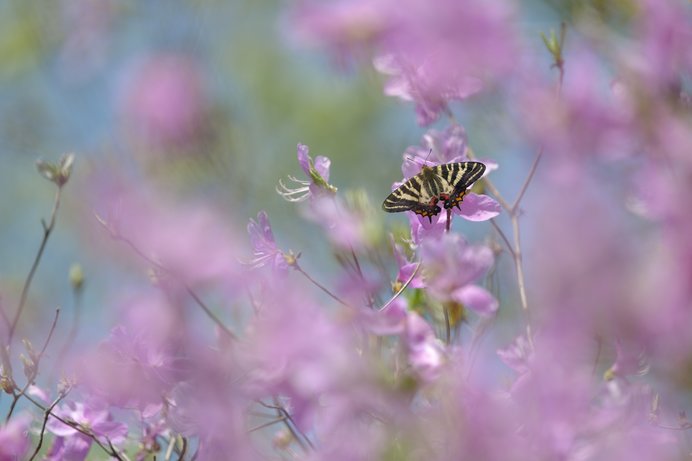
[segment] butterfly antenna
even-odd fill
[[[429,152],[425,159],[424,160],[424,164],[426,164],[428,159],[432,153],[433,149],[431,147],[429,151]]]

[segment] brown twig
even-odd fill
[[[169,275],[180,281],[184,289],[188,294],[212,321],[225,333],[232,339],[237,340],[237,336],[221,321],[201,299],[192,288],[171,269],[165,266],[147,255],[141,250],[131,241],[127,238],[119,234],[113,229],[101,217],[97,216],[99,222],[111,235],[114,240],[122,242],[128,246],[141,258],[145,261],[164,273]]]
[[[61,198],[62,186],[58,186],[55,197],[50,219],[47,225],[43,219],[41,221],[43,229],[43,237],[37,253],[25,282],[22,290],[18,307],[9,329],[7,344],[11,343],[19,321],[24,309],[31,284],[50,236],[54,228]]]
[[[350,306],[346,302],[342,300],[328,289],[314,279],[297,264],[297,262],[291,266],[304,276],[313,284],[333,299],[345,306]]]
[[[61,309],[57,308],[54,319],[46,339],[41,350],[37,356],[32,369],[31,375],[27,377],[27,381],[25,385],[19,393],[13,393],[13,400],[5,420],[6,422],[10,419],[18,401],[23,396],[24,396],[29,386],[34,383],[39,371],[40,362],[46,350],[55,330]]]
[[[41,448],[43,443],[46,426],[50,415],[54,408],[68,393],[61,393],[51,404],[44,412],[44,417],[42,426],[39,437],[39,440],[34,452],[29,460],[29,461],[33,461],[38,454]]]

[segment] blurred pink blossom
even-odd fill
[[[28,449],[30,440],[28,435],[31,418],[27,413],[16,416],[0,426],[0,461],[13,461],[22,459]]]
[[[482,315],[491,315],[498,309],[498,301],[486,290],[474,283],[483,276],[493,264],[492,250],[484,246],[470,246],[460,235],[446,233],[439,240],[427,239],[421,244],[421,255],[426,285],[433,296],[442,301],[456,301]]]
[[[172,276],[179,282],[193,286],[215,284],[229,288],[237,284],[242,271],[240,262],[239,240],[231,226],[222,218],[223,214],[205,203],[198,202],[182,204],[163,199],[159,193],[133,183],[116,178],[97,175],[90,191],[97,218],[116,240],[125,240],[120,245],[141,262],[154,266],[161,278]],[[144,262],[142,255],[149,260]]]
[[[415,101],[419,124],[426,125],[436,120],[440,113],[447,111],[447,103],[452,100],[463,99],[478,91],[486,81],[496,81],[511,72],[516,63],[516,43],[511,3],[503,1],[489,3],[476,0],[445,0],[437,2],[433,7],[427,2],[418,0],[392,1],[340,0],[326,3],[306,2],[297,11],[297,29],[304,38],[326,44],[338,53],[339,59],[352,52],[358,56],[366,50],[379,57],[376,66],[392,77],[385,90],[388,94]]]
[[[414,312],[409,312],[407,316],[405,333],[404,337],[408,356],[408,361],[416,375],[425,382],[430,382],[436,380],[440,374],[445,361],[444,351],[444,347],[442,343],[435,335],[431,327],[424,319]]]
[[[188,56],[177,54],[162,54],[152,56],[140,64],[129,80],[124,90],[121,112],[126,128],[136,136],[155,146],[166,147],[183,147],[195,141],[202,134],[206,115],[209,110],[204,80],[201,69],[196,61]]]

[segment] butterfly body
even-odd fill
[[[432,221],[432,217],[437,215],[442,210],[438,205],[439,201],[443,201],[444,209],[450,209],[460,204],[468,188],[482,176],[485,170],[485,165],[479,162],[458,162],[431,166],[424,165],[420,173],[410,178],[390,194],[383,203],[382,208],[387,212],[412,211]]]

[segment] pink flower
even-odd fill
[[[427,239],[421,245],[421,253],[426,283],[432,295],[441,300],[458,302],[482,315],[489,315],[495,312],[498,307],[497,301],[488,291],[473,283],[486,273],[493,263],[493,255],[489,248],[482,246],[470,246],[459,234],[444,234],[439,240]]]
[[[367,207],[360,207],[356,204],[348,204],[339,197],[326,196],[322,195],[313,199],[304,211],[304,215],[321,226],[332,243],[338,248],[347,250],[368,248],[377,236],[377,230],[378,220]]]
[[[399,283],[404,284],[413,276],[409,285],[413,288],[422,288],[425,286],[419,269],[417,272],[417,270],[419,263],[409,261],[404,253],[403,249],[399,244],[394,244],[394,255],[399,269],[396,280]]]
[[[29,440],[28,433],[31,420],[29,414],[23,414],[14,417],[4,425],[0,425],[0,461],[15,461],[23,458],[29,446]]]
[[[331,162],[329,158],[322,156],[317,156],[314,161],[309,155],[309,150],[308,146],[298,143],[297,152],[298,161],[302,169],[309,179],[303,180],[289,175],[288,179],[299,187],[290,188],[280,180],[276,190],[283,198],[290,202],[297,202],[324,195],[332,195],[336,192],[336,188],[329,183],[330,166]]]
[[[154,145],[165,147],[179,147],[192,143],[201,135],[208,107],[202,75],[196,63],[188,56],[172,54],[152,56],[140,66],[126,87],[123,101],[122,114],[127,128],[137,136]]]
[[[135,407],[143,410],[152,405],[160,404],[166,395],[184,373],[183,363],[186,355],[185,342],[185,322],[181,312],[160,293],[152,292],[133,297],[122,304],[122,324],[113,328],[108,338],[82,357],[82,365],[78,371],[83,383],[89,391],[112,404],[121,407]]]
[[[119,254],[124,252],[141,263],[151,266],[162,279],[173,277],[175,282],[193,286],[219,284],[229,287],[236,285],[242,272],[239,260],[238,240],[229,223],[223,221],[222,213],[203,203],[174,204],[152,191],[130,182],[100,175],[94,180],[101,180],[88,190],[94,197],[94,207],[97,218],[115,238],[125,240],[129,243],[120,242]],[[137,252],[152,262],[145,261]],[[128,243],[137,249],[132,249]]]
[[[269,263],[273,270],[280,272],[286,272],[289,266],[283,253],[276,244],[270,223],[266,212],[260,211],[257,216],[257,221],[251,219],[247,227],[253,249],[253,258],[250,264],[253,268],[261,267]]]
[[[107,408],[101,404],[94,402],[87,403],[79,402],[73,402],[54,408],[54,413],[61,418],[74,422],[92,433],[101,440],[108,440],[114,444],[124,443],[128,430],[126,425],[113,420]],[[49,418],[46,428],[57,436],[48,454],[48,459],[52,461],[64,460],[81,461],[85,458],[92,444],[92,439],[73,428],[54,418]]]
[[[435,120],[441,112],[446,112],[448,101],[463,99],[478,91],[485,81],[497,80],[511,71],[516,60],[514,32],[512,28],[512,13],[509,3],[502,1],[490,3],[474,0],[445,0],[437,2],[432,6],[423,0],[382,0],[374,1],[357,0],[348,2],[315,3],[300,10],[298,16],[298,26],[305,36],[312,37],[332,47],[342,56],[349,50],[361,55],[363,50],[372,50],[378,57],[376,67],[393,77],[385,89],[388,94],[415,101],[420,124],[426,125]]]
[[[441,370],[445,360],[444,355],[444,348],[442,344],[436,337],[431,327],[424,319],[414,312],[409,312],[407,316],[406,327],[404,336],[408,357],[408,361],[416,375],[425,382],[431,382],[436,380],[440,376]]]

